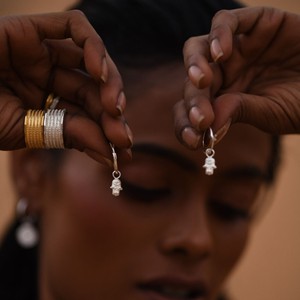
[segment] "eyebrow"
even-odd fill
[[[133,151],[136,152],[148,154],[163,158],[177,164],[188,171],[196,172],[198,171],[198,167],[195,163],[184,156],[175,151],[171,149],[160,146],[155,144],[145,143],[141,143],[139,144],[134,144],[132,148]]]
[[[266,182],[268,177],[267,174],[257,167],[252,165],[243,165],[245,166],[236,167],[229,169],[224,172],[225,177],[229,179],[262,179]]]
[[[134,144],[132,148],[133,152],[144,153],[142,154],[152,155],[166,159],[180,166],[188,171],[195,172],[199,171],[199,167],[191,160],[177,152],[169,148],[164,147],[156,144],[148,143],[140,143],[138,144]],[[258,167],[248,164],[250,165],[237,166],[223,171],[220,175],[228,179],[261,179],[267,181],[268,175]]]

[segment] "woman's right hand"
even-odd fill
[[[267,132],[275,134],[300,133],[300,34],[297,29],[300,25],[300,16],[271,8],[255,7],[257,8],[245,8],[229,11],[220,11],[213,19],[210,33],[206,36],[193,37],[186,42],[184,49],[184,58],[189,80],[187,82],[185,92],[185,99],[175,106],[175,129],[180,141],[191,148],[197,148],[199,137],[210,125],[217,134],[218,141],[222,138],[232,123],[240,122],[247,123]],[[184,136],[183,130],[189,126],[194,134]]]
[[[43,102],[49,93],[53,93],[61,97],[58,108],[67,108],[64,125],[64,140],[66,148],[74,148],[85,152],[93,158],[102,163],[106,163],[112,159],[108,140],[121,150],[127,156],[131,155],[128,149],[132,143],[130,130],[123,117],[123,113],[126,103],[121,76],[106,50],[101,39],[83,14],[77,10],[68,12],[22,16],[6,16],[0,18],[0,150],[13,150],[25,147],[24,130],[24,120],[27,109],[43,109]]]

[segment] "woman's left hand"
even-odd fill
[[[210,34],[206,36],[193,37],[186,42],[184,49],[184,58],[188,76],[185,89],[184,99],[175,106],[175,129],[178,139],[192,150],[200,146],[201,135],[208,127],[212,127],[218,141],[223,137],[232,123],[242,122],[250,124],[264,131],[275,134],[300,133],[300,35],[298,29],[300,25],[300,16],[272,8],[257,7],[218,12],[213,20]]]

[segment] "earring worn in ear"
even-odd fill
[[[38,232],[33,223],[33,218],[28,215],[27,216],[27,211],[28,205],[27,200],[23,198],[22,198],[18,201],[16,209],[17,213],[17,214],[20,219],[20,224],[16,230],[15,236],[18,243],[22,248],[27,248],[27,249],[35,247],[38,243],[39,239],[39,235]]]
[[[121,172],[118,170],[117,155],[114,148],[114,145],[110,143],[110,146],[112,150],[113,160],[113,164],[114,170],[112,173],[113,178],[112,183],[110,188],[112,189],[112,195],[117,196],[119,196],[120,192],[122,189],[120,178],[121,176]]]
[[[204,149],[206,146],[205,154],[206,156],[205,163],[203,166],[204,169],[205,167],[205,174],[208,175],[213,175],[215,169],[217,168],[215,163],[215,159],[213,158],[215,154],[214,148],[214,144],[216,140],[216,138],[211,128],[208,128],[203,135],[203,145]],[[206,140],[208,137],[208,144],[206,144]],[[209,135],[207,138],[207,133],[209,133]]]

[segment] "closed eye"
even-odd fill
[[[162,198],[169,196],[171,192],[168,188],[151,188],[139,186],[133,184],[125,181],[123,179],[123,192],[127,198],[144,202],[151,202],[159,200]]]
[[[249,220],[251,216],[250,212],[247,210],[241,209],[225,203],[215,200],[211,200],[208,205],[210,210],[215,216],[221,220],[226,222],[230,222],[242,220]]]

